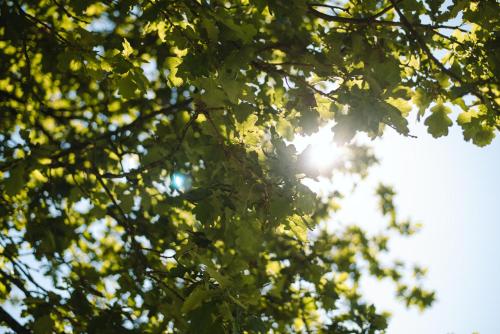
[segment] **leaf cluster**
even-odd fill
[[[457,118],[466,139],[481,147],[490,143],[500,125],[496,31],[499,27],[495,1],[396,1],[344,1],[337,7],[325,1],[219,1],[189,0],[183,1],[7,0],[0,3],[0,302],[18,300],[22,320],[17,320],[0,307],[0,321],[17,333],[73,332],[78,333],[293,333],[379,333],[387,327],[387,316],[362,299],[358,285],[363,274],[392,279],[406,304],[424,308],[432,304],[435,294],[404,280],[402,263],[384,264],[380,256],[388,252],[388,230],[411,235],[415,227],[397,218],[391,188],[380,187],[381,210],[389,222],[387,231],[372,237],[355,225],[333,232],[319,226],[336,207],[338,192],[323,200],[302,183],[305,177],[316,177],[318,172],[305,167],[291,141],[296,134],[310,134],[332,120],[337,142],[349,143],[358,131],[379,137],[387,126],[410,137],[407,118],[414,104],[434,138],[446,135],[451,124],[450,105],[464,109]],[[375,159],[367,148],[353,146],[349,157],[332,170],[364,176]]]

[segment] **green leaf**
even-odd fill
[[[123,50],[122,53],[125,57],[129,57],[133,52],[133,49],[127,39],[124,39],[124,41],[122,43]]]
[[[411,104],[406,100],[402,98],[388,98],[386,102],[393,106],[399,110],[401,115],[407,117],[409,114],[412,108]]]
[[[120,199],[120,206],[126,214],[127,213],[131,212],[131,211],[134,204],[134,195],[132,194],[126,194],[128,195],[123,195]]]
[[[178,71],[178,67],[182,64],[182,59],[177,57],[168,57],[166,60],[166,66],[169,72],[168,77],[169,82],[175,87],[177,87],[183,84],[183,79],[177,76]]]
[[[217,306],[215,302],[206,302],[208,303],[203,303],[203,305],[192,311],[189,316],[189,325],[187,333],[192,334],[204,334],[221,333],[225,333],[226,331],[224,327],[222,316],[218,312]]]
[[[375,329],[380,330],[384,330],[388,327],[388,323],[386,317],[379,315],[375,315],[372,317],[374,317],[372,321],[373,327]]]
[[[273,196],[270,202],[270,212],[272,216],[273,219],[279,220],[289,215],[290,211],[290,199],[289,199],[284,196],[280,194],[276,194],[278,195]]]
[[[428,132],[435,138],[443,136],[448,135],[448,128],[453,124],[452,120],[447,115],[452,111],[443,104],[439,103],[435,105],[435,106],[431,108],[432,114],[425,120],[424,124],[428,126]]]
[[[125,99],[131,99],[136,97],[136,93],[135,93],[137,89],[138,88],[136,84],[133,80],[131,74],[129,73],[119,78],[117,82],[118,91],[121,96]]]
[[[216,42],[218,39],[219,30],[213,20],[207,19],[205,18],[201,20],[201,22],[206,32],[209,39],[212,43]]]
[[[353,33],[351,39],[352,37],[352,49],[353,53],[357,55],[362,53],[365,52],[366,48],[365,46],[365,42],[362,35],[357,33]]]
[[[254,107],[249,104],[245,103],[242,103],[235,107],[235,111],[234,115],[236,119],[239,123],[243,123],[254,111]]]
[[[360,127],[360,125],[363,121],[358,113],[352,112],[346,115],[339,114],[335,118],[336,123],[332,130],[334,134],[334,141],[340,144],[344,144],[351,141],[354,137]]]
[[[149,81],[148,80],[146,76],[144,75],[143,71],[140,67],[136,67],[132,73],[131,73],[133,81],[134,81],[138,89],[140,90],[141,94],[145,94],[147,90]]]
[[[116,54],[115,56],[110,59],[110,64],[111,64],[113,68],[112,69],[113,72],[119,74],[124,74],[128,72],[133,66],[131,62],[130,62],[121,54]],[[101,64],[105,65],[108,63],[104,62]]]
[[[482,147],[490,144],[495,137],[495,127],[489,125],[482,115],[477,112],[471,111],[467,112],[464,112],[460,114],[456,122],[462,127],[463,131],[464,139],[468,141],[472,140],[475,145]]]
[[[245,86],[244,82],[242,82],[236,79],[231,77],[230,75],[227,75],[223,77],[221,81],[222,85],[221,85],[223,90],[224,90],[229,101],[234,104],[238,104],[238,100],[241,94],[243,89]]]
[[[407,116],[411,108],[405,100],[399,98],[397,99],[390,99],[388,103],[384,102],[382,104],[382,108],[385,112],[384,121],[385,123],[390,125],[401,134],[407,135],[409,133],[408,122],[404,116]]]
[[[307,232],[308,234],[308,227],[301,216],[297,215],[295,215],[290,218],[290,228],[295,235],[300,241],[305,242],[307,241],[308,237]]]
[[[41,317],[36,319],[33,325],[33,330],[34,334],[49,334],[53,332],[54,322],[50,315],[45,315]]]
[[[20,163],[12,170],[11,169],[9,178],[4,181],[5,189],[6,194],[10,196],[14,196],[18,194],[23,188],[25,184],[25,171],[24,164]]]
[[[420,88],[417,88],[412,98],[413,103],[417,106],[419,110],[418,113],[418,119],[424,115],[425,111],[428,107],[432,101],[428,96],[424,90]]]
[[[210,78],[202,78],[198,80],[200,88],[205,89],[201,96],[202,101],[209,107],[215,108],[225,105],[226,96],[223,91],[223,90],[218,87],[219,82],[214,79]]]
[[[226,277],[221,274],[215,267],[211,260],[206,258],[202,256],[199,257],[200,263],[201,263],[205,265],[205,269],[208,274],[214,279],[223,287],[228,287],[230,284],[230,279]]]
[[[228,15],[216,15],[220,22],[230,29],[229,38],[235,40],[241,40],[246,44],[250,43],[257,32],[256,28],[251,24],[246,23],[240,24],[236,24],[233,19],[233,18]]]
[[[319,121],[320,119],[319,114],[315,109],[311,108],[306,108],[301,111],[299,122],[300,126],[302,127],[305,133],[309,135],[317,131],[319,126]]]
[[[205,302],[209,301],[210,296],[211,297],[212,293],[206,289],[203,285],[199,285],[195,287],[195,288],[184,301],[180,311],[183,313],[188,313],[193,310],[201,306]]]
[[[237,237],[236,239],[238,247],[244,254],[253,256],[254,254],[258,253],[262,245],[260,243],[260,233],[255,225],[255,222],[249,221],[242,221],[238,227],[236,231],[237,231]]]

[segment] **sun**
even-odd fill
[[[340,150],[333,140],[332,124],[328,124],[319,129],[319,131],[309,136],[296,136],[292,143],[297,149],[299,153],[305,152],[307,160],[306,162],[310,167],[317,168],[321,173],[330,171],[340,157]]]

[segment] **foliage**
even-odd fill
[[[295,1],[122,0],[118,1],[74,0],[3,0],[0,5],[0,192],[0,299],[14,301],[23,312],[18,321],[0,307],[0,321],[16,333],[79,332],[83,333],[174,332],[203,333],[241,332],[376,333],[387,327],[387,316],[363,300],[358,288],[360,278],[366,274],[395,280],[398,295],[409,304],[425,308],[433,302],[434,294],[404,280],[402,263],[382,264],[380,256],[387,252],[388,230],[411,235],[413,226],[397,218],[391,188],[380,186],[381,211],[388,217],[387,231],[372,237],[355,225],[330,231],[319,223],[328,217],[340,194],[321,199],[302,183],[303,177],[318,177],[318,171],[305,166],[290,141],[296,133],[311,134],[328,121],[333,121],[336,141],[348,143],[358,131],[379,137],[386,125],[409,137],[408,115],[414,104],[434,137],[445,136],[453,122],[450,105],[462,108],[457,120],[467,139],[482,147],[491,142],[500,124],[498,82],[497,1],[432,0],[323,2]],[[354,147],[352,156],[333,168],[333,173],[364,173],[374,159],[368,149]]]

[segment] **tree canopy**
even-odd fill
[[[354,224],[333,229],[323,222],[335,215],[342,194],[335,192],[322,197],[310,190],[302,180],[335,173],[364,176],[376,159],[369,148],[351,142],[358,131],[375,139],[389,126],[404,136],[411,136],[407,121],[413,107],[433,137],[445,136],[454,122],[463,129],[464,139],[482,147],[490,143],[500,127],[498,41],[498,5],[497,1],[433,0],[352,0],[348,1],[270,0],[139,0],[101,1],[91,0],[3,0],[0,5],[0,301],[0,325],[19,333],[378,333],[386,329],[388,315],[364,299],[358,287],[362,276],[393,279],[396,293],[408,306],[429,307],[435,295],[421,286],[422,269],[414,268],[415,281],[407,278],[404,262],[386,260],[389,233],[412,234],[416,227],[397,216],[392,188],[382,185],[377,190],[381,211],[388,223],[380,234],[370,235]],[[299,153],[291,142],[296,134],[310,134],[332,121],[335,140],[350,152],[326,172],[307,163],[307,150]],[[18,318],[5,306],[7,301],[22,313]]]

